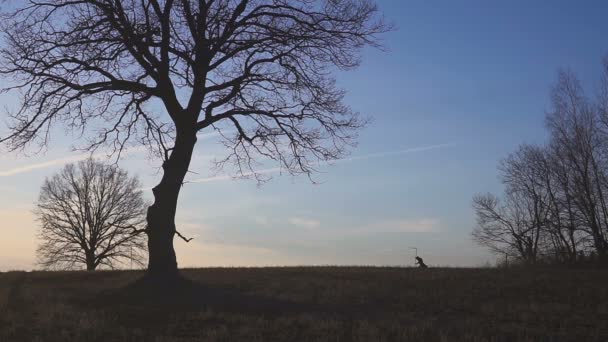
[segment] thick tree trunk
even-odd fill
[[[602,247],[596,248],[600,264],[607,266],[608,266],[608,244],[602,237],[600,243],[598,244]]]
[[[86,270],[89,271],[93,271],[96,269],[95,258],[94,254],[90,250],[86,250],[85,252],[86,264]]]
[[[89,271],[94,271],[96,268],[93,262],[91,262],[87,261],[86,270]]]
[[[163,281],[178,277],[176,256],[173,245],[173,240],[176,230],[175,217],[179,193],[189,166],[196,141],[196,131],[186,133],[178,131],[174,148],[168,160],[164,162],[162,167],[164,172],[161,182],[153,188],[154,202],[148,209],[147,215],[148,233],[148,248],[149,254],[148,275]]]

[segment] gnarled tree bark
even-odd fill
[[[178,132],[173,150],[170,157],[163,164],[163,176],[159,184],[153,188],[155,202],[148,208],[147,217],[148,226],[149,272],[153,275],[171,276],[177,274],[177,262],[173,244],[174,235],[176,231],[175,218],[179,194],[191,160],[193,151],[197,140],[195,130],[188,132]]]

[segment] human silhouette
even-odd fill
[[[427,266],[424,262],[422,258],[418,256],[415,257],[416,261],[416,265],[417,264],[419,268],[427,268]]]

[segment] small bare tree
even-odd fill
[[[146,206],[140,190],[140,183],[136,177],[130,178],[126,172],[113,165],[108,165],[92,159],[65,166],[59,173],[46,180],[42,186],[36,212],[41,224],[39,237],[41,241],[37,251],[39,263],[44,269],[75,269],[84,266],[88,270],[94,270],[100,266],[112,268],[130,261],[142,266],[145,259],[145,236],[144,232],[146,212]]]
[[[473,206],[476,215],[477,225],[472,232],[473,240],[482,246],[489,248],[493,252],[497,254],[504,254],[523,261],[527,263],[533,263],[536,257],[537,247],[536,239],[538,230],[531,224],[528,210],[521,198],[521,194],[512,192],[514,193],[507,193],[503,204],[495,195],[490,194],[478,195],[473,198]]]

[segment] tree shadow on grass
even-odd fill
[[[185,312],[209,310],[222,313],[280,315],[307,312],[326,312],[330,309],[315,303],[303,303],[256,295],[247,294],[237,290],[208,286],[181,276],[176,280],[169,282],[150,281],[147,277],[143,277],[121,288],[101,291],[92,300],[81,303],[90,308],[99,309],[114,307],[137,307],[138,311],[145,310],[155,311],[161,309],[171,312]]]

